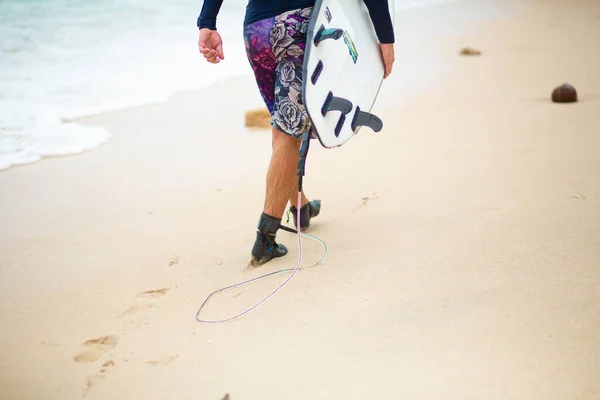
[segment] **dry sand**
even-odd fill
[[[308,197],[321,197],[324,209],[309,232],[328,242],[329,254],[323,265],[302,270],[284,290],[247,317],[224,325],[202,325],[194,319],[198,306],[212,290],[295,264],[298,254],[294,235],[282,232],[279,240],[290,247],[290,255],[255,270],[246,268],[264,193],[264,176],[270,154],[269,132],[243,128],[245,110],[262,105],[252,79],[242,78],[218,84],[206,91],[180,94],[167,103],[89,118],[86,123],[106,126],[115,135],[107,144],[79,156],[57,158],[0,172],[0,399],[221,399],[228,392],[232,399],[600,399],[600,2],[591,0],[511,1],[462,1],[398,14],[397,69],[384,87],[376,109],[387,125],[379,135],[364,131],[341,149],[328,150],[312,145],[306,179]],[[215,297],[203,316],[207,318],[227,317],[258,300],[286,278],[285,273]],[[429,68],[433,59],[439,72],[424,90],[406,96],[415,75],[402,73],[406,67]],[[579,89],[580,103],[557,105],[548,100],[553,88],[567,80]],[[320,244],[304,239],[304,265],[312,265],[323,255]],[[479,57],[461,57],[457,51],[467,45],[483,51]],[[235,87],[245,96],[230,96]]]

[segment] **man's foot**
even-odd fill
[[[252,257],[251,262],[253,266],[258,267],[275,258],[285,256],[288,252],[287,248],[284,245],[276,243],[275,238],[281,222],[281,219],[275,218],[263,213],[260,218],[256,235],[256,239],[251,253]]]
[[[313,200],[301,207],[300,212],[300,230],[303,231],[307,229],[310,225],[310,220],[315,217],[319,215],[321,207],[321,200]],[[290,210],[292,214],[294,219],[294,224],[297,230],[298,229],[297,216],[297,208],[291,205]]]

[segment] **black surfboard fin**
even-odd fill
[[[344,115],[350,113],[354,105],[348,100],[340,97],[335,97],[331,91],[330,91],[323,105],[321,111],[323,117],[330,111],[341,111]]]
[[[352,130],[355,131],[357,127],[361,126],[365,126],[371,128],[375,132],[379,132],[383,127],[383,123],[381,119],[374,115],[370,113],[361,111],[358,105],[351,125]]]
[[[344,33],[343,29],[334,28],[330,28],[326,29],[324,25],[321,25],[316,34],[313,42],[316,47],[321,42],[328,39],[338,40],[342,37]]]

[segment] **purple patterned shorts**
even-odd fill
[[[302,90],[303,68],[305,45],[310,17],[313,8],[304,8],[283,13],[275,17],[264,19],[248,25],[244,28],[244,36],[247,56],[254,73],[261,95],[271,115],[271,125],[281,131],[293,137],[300,137],[306,132],[311,130],[311,124],[302,100]]]

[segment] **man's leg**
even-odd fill
[[[303,193],[298,206],[298,182],[297,171],[301,141],[300,137],[310,128],[308,118],[301,99],[303,58],[303,53],[307,24],[298,23],[299,18],[309,22],[311,8],[282,13],[270,22],[268,34],[264,38],[266,43],[270,43],[272,51],[268,54],[276,55],[275,70],[264,76],[263,69],[271,63],[260,62],[256,67],[258,82],[272,82],[272,87],[264,87],[261,91],[272,113],[272,142],[273,150],[267,175],[264,208],[259,220],[256,239],[252,252],[253,265],[260,265],[276,257],[287,255],[286,247],[277,243],[275,239],[288,201],[290,201],[293,209],[300,206],[302,226],[308,226],[311,217],[318,215],[321,203],[317,200],[309,203]],[[249,49],[252,50],[257,40],[251,39]],[[286,27],[285,31],[280,30],[281,25]]]
[[[276,243],[276,237],[287,203],[295,192],[297,197],[297,181],[296,172],[299,159],[300,140],[290,136],[273,127],[272,132],[272,154],[266,180],[266,191],[263,212],[260,218],[255,243],[252,250],[252,262],[255,266],[259,266],[276,257],[287,255],[287,249],[284,245]]]
[[[266,193],[263,212],[268,215],[277,218],[282,218],[288,201],[297,208],[297,197],[298,189],[297,168],[299,160],[299,153],[301,141],[286,134],[275,128],[272,128],[273,144],[273,150],[271,159],[267,174],[266,185]],[[302,206],[308,202],[303,192],[302,195]]]

